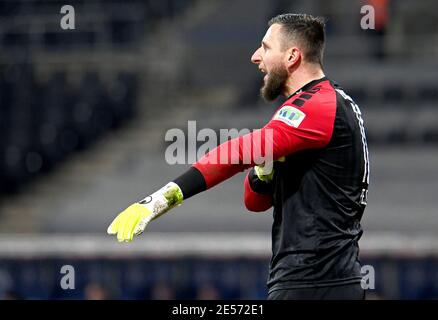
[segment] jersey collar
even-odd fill
[[[323,81],[327,80],[329,79],[325,76],[319,79],[316,79],[309,82],[299,89],[287,97],[286,100],[290,99],[293,96],[307,90],[311,88],[317,84]]]

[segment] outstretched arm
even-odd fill
[[[247,169],[259,165],[272,165],[273,160],[301,150],[322,148],[327,145],[330,140],[334,123],[335,109],[331,108],[324,109],[326,105],[322,104],[317,107],[303,106],[300,110],[286,105],[279,109],[269,123],[264,127],[249,134],[227,141],[208,153],[197,162],[185,173],[151,195],[132,205],[116,217],[106,231],[110,234],[117,234],[118,241],[131,241],[134,235],[138,235],[142,233],[149,222],[182,203],[185,199],[210,188]],[[267,206],[267,200],[263,203]],[[296,121],[297,114],[299,119]]]

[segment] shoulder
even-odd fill
[[[287,100],[284,104],[291,105],[300,108],[308,108],[322,102],[331,102],[329,101],[335,102],[336,97],[336,93],[335,89],[330,80],[324,80],[311,88],[303,91]]]
[[[329,79],[319,83],[313,87],[297,94],[285,101],[277,110],[271,120],[279,120],[294,127],[298,127],[305,118],[311,118],[324,116],[324,114],[333,114],[336,110],[336,92]]]

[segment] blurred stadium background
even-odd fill
[[[368,292],[369,299],[438,299],[438,214],[437,209],[438,165],[438,3],[432,0],[414,1],[407,0],[339,1],[306,0],[286,1],[238,0],[230,1],[162,0],[75,0],[1,0],[0,5],[0,183],[0,297],[4,299],[216,299],[265,299],[265,284],[270,253],[270,232],[272,213],[249,214],[243,206],[243,174],[187,201],[184,205],[151,224],[143,235],[131,244],[120,244],[105,234],[107,226],[121,209],[160,187],[184,171],[188,165],[168,165],[164,158],[166,131],[171,128],[187,129],[187,120],[197,120],[197,128],[256,128],[264,125],[278,103],[267,105],[257,95],[262,78],[249,59],[265,33],[267,19],[281,12],[304,12],[327,17],[326,73],[349,91],[364,113],[371,156],[371,182],[368,207],[363,218],[364,235],[360,243],[362,262],[375,268],[375,289]],[[376,30],[362,30],[360,7],[367,3],[376,8]],[[67,3],[75,8],[76,30],[62,30],[60,8]],[[62,265],[72,265],[75,269],[75,290],[61,290]]]

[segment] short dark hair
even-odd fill
[[[321,17],[316,17],[306,14],[281,14],[271,19],[268,24],[270,27],[274,24],[278,24],[282,26],[282,31],[285,37],[284,45],[286,46],[292,42],[296,42],[303,48],[304,60],[310,63],[316,63],[322,66],[322,62],[325,42],[325,19]]]

